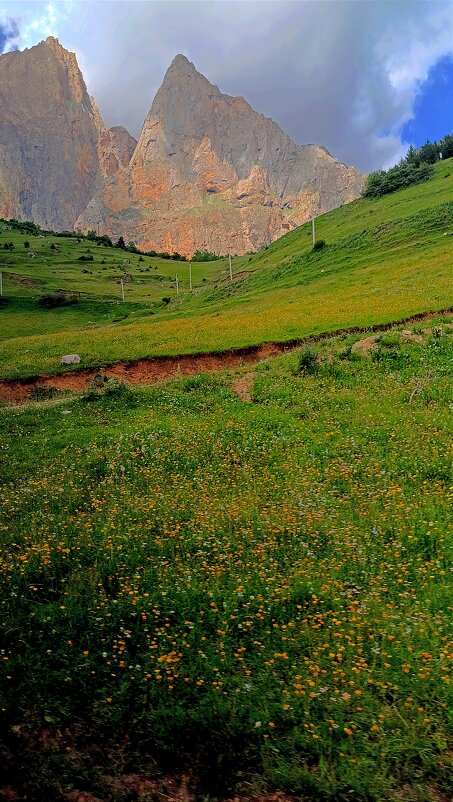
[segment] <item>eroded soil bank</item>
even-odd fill
[[[29,400],[31,389],[38,387],[48,387],[82,393],[93,381],[101,369],[107,377],[116,378],[134,384],[151,384],[177,376],[227,369],[261,361],[304,345],[343,335],[381,332],[406,324],[427,321],[440,315],[453,313],[453,306],[436,312],[424,312],[392,323],[380,324],[370,327],[341,329],[283,342],[272,342],[248,347],[232,349],[222,352],[163,357],[154,357],[131,361],[124,361],[103,367],[75,369],[59,374],[49,374],[21,379],[0,381],[0,400],[12,402],[23,402]]]

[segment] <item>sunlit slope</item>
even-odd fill
[[[0,223],[0,267],[3,277],[3,294],[6,305],[0,307],[0,339],[26,335],[39,334],[109,323],[123,319],[154,314],[164,307],[168,301],[189,292],[191,270],[194,291],[206,282],[222,278],[227,268],[225,260],[206,263],[189,263],[155,257],[142,256],[119,249],[106,247],[77,237],[58,237],[42,234],[35,236],[8,229],[7,225]],[[38,303],[40,296],[62,290],[79,298],[76,306],[47,310],[40,307]],[[124,281],[125,302],[122,301],[120,278]],[[3,245],[13,243],[13,250],[6,250]],[[178,275],[178,288],[175,280]]]
[[[322,216],[316,220],[316,236],[327,243],[319,252],[312,252],[311,224],[300,227],[253,256],[233,259],[234,282],[230,283],[225,262],[214,263],[210,273],[199,280],[192,293],[185,292],[152,317],[144,317],[138,309],[133,323],[126,320],[93,329],[87,334],[75,328],[56,334],[11,339],[0,346],[2,376],[22,376],[61,370],[60,354],[74,351],[82,355],[83,365],[95,365],[147,356],[219,350],[273,340],[282,341],[318,332],[394,321],[426,310],[439,310],[453,304],[453,162],[449,160],[436,166],[434,179],[378,200],[360,200]]]

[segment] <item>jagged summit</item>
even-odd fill
[[[316,146],[299,146],[290,139],[275,122],[258,113],[241,97],[232,97],[223,93],[195,68],[185,55],[178,54],[170,64],[143,126],[127,175],[118,173],[116,189],[110,182],[93,200],[77,224],[84,228],[105,227],[116,236],[120,234],[150,249],[176,251],[189,255],[198,249],[237,253],[256,249],[316,214],[351,200],[360,194],[364,179],[356,170],[342,166],[323,148]]]
[[[28,49],[0,56],[0,216],[31,220],[47,229],[72,229],[78,217],[85,209],[106,176],[111,175],[122,166],[127,166],[136,143],[127,132],[107,130],[94,101],[90,98],[75,54],[65,49],[55,37],[49,36],[46,40]]]
[[[167,71],[167,73],[171,71],[175,72],[178,71],[186,71],[197,72],[194,64],[183,54],[177,54],[173,59]]]
[[[138,143],[121,125],[107,129],[94,99],[89,97],[75,54],[68,51],[51,35],[45,41],[29,49],[0,57],[0,216],[32,220],[48,229],[97,228],[115,237],[121,236],[145,247],[190,254],[199,249],[238,254],[258,248],[311,217],[358,197],[365,178],[354,169],[340,164],[321,147],[296,145],[275,122],[255,111],[244,98],[225,95],[201,73],[185,55],[179,53],[171,62],[145,121]]]

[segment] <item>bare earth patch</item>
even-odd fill
[[[354,343],[351,349],[352,353],[368,356],[372,351],[376,350],[379,339],[379,336],[373,335],[358,341]]]
[[[240,376],[233,381],[232,386],[233,391],[237,394],[240,399],[246,403],[252,403],[252,394],[254,378],[254,374],[255,373],[251,372]]]

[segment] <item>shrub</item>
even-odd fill
[[[87,262],[93,261],[93,257],[92,254],[87,254],[89,255],[82,255],[78,257],[78,261]]]
[[[23,246],[24,244],[24,248],[28,250],[30,248],[30,244],[29,241],[24,241]]]
[[[194,262],[204,262],[218,260],[224,257],[214,253],[204,250],[200,251],[196,251],[193,255],[191,261]]]
[[[316,373],[318,369],[318,361],[316,352],[311,349],[307,348],[300,353],[298,360],[297,367],[297,372],[299,373],[312,375]]]
[[[32,400],[39,401],[48,400],[53,398],[60,394],[60,390],[56,387],[52,385],[37,385],[31,388],[29,392],[29,396]]]
[[[136,404],[136,399],[133,392],[127,383],[121,381],[116,379],[106,377],[104,373],[101,371],[95,375],[93,380],[81,396],[81,400],[86,403],[90,403],[101,399],[119,400],[126,402],[128,406],[132,406]]]
[[[78,304],[78,299],[73,295],[61,291],[56,292],[43,295],[39,298],[38,303],[41,307],[50,309]]]
[[[110,398],[133,399],[133,393],[131,389],[128,384],[119,380],[115,379],[108,379],[104,385],[104,395],[106,398]]]
[[[314,245],[312,250],[315,252],[321,250],[326,247],[326,243],[325,240],[321,239],[317,241],[316,241]]]

